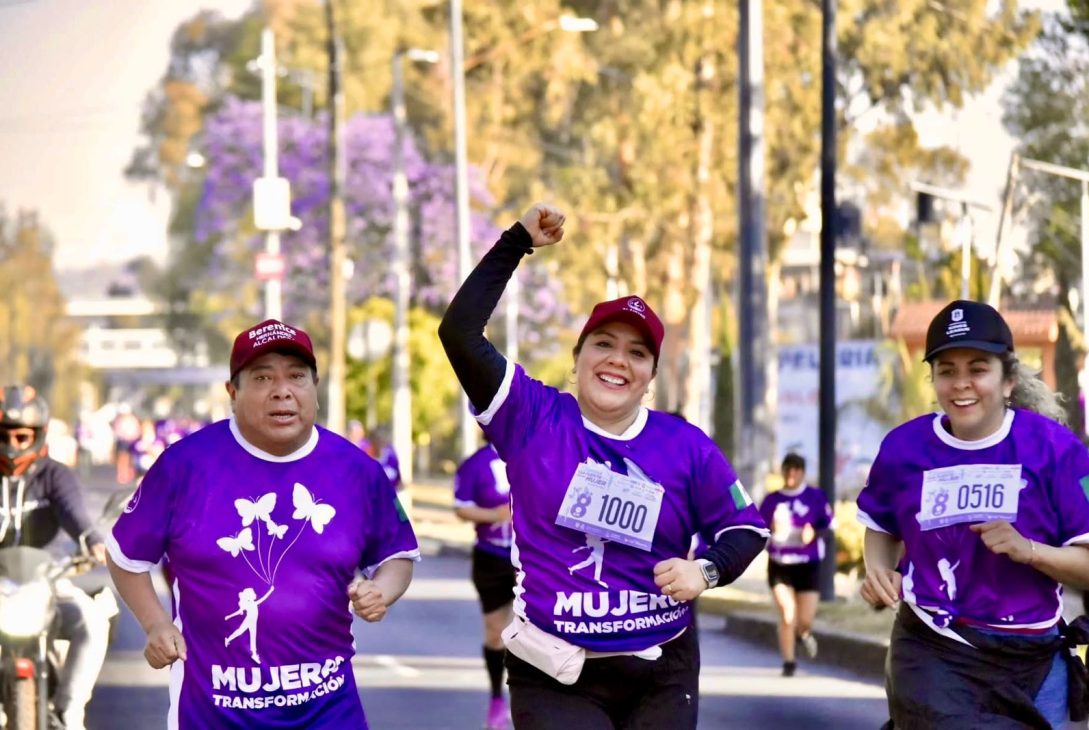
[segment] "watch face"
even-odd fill
[[[716,567],[712,564],[705,563],[700,566],[705,580],[710,584],[716,584],[720,578]]]

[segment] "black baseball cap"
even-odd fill
[[[933,319],[928,327],[924,360],[930,362],[934,356],[943,351],[956,348],[975,349],[997,354],[1014,351],[1012,332],[1006,322],[996,309],[984,303],[957,299],[945,306]]]

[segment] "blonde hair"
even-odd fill
[[[1031,371],[1021,363],[1013,352],[1007,352],[1000,356],[1004,378],[1015,382],[1009,401],[1009,406],[1033,411],[1067,426],[1067,414],[1059,395],[1054,392],[1038,377],[1038,373]]]

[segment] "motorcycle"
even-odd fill
[[[56,688],[60,669],[64,664],[68,642],[59,638],[58,589],[66,579],[83,587],[99,610],[109,619],[112,638],[119,613],[118,604],[107,579],[95,587],[76,576],[85,575],[95,563],[85,542],[89,532],[79,537],[79,553],[58,558],[45,549],[22,546],[0,548],[0,708],[3,712],[3,728],[10,730],[52,730],[50,704]],[[121,511],[112,498],[104,513],[104,518]],[[126,501],[119,498],[120,507]]]

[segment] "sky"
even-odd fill
[[[148,185],[126,182],[122,172],[139,140],[140,113],[145,96],[157,83],[167,67],[170,40],[177,25],[203,8],[217,9],[230,18],[239,16],[253,0],[0,0],[0,165],[0,201],[10,210],[34,208],[57,241],[55,268],[65,270],[149,255],[161,261],[166,254],[167,195],[151,196]]]
[[[238,17],[253,0],[0,0],[0,119],[0,201],[9,209],[34,208],[57,239],[56,268],[70,270],[147,255],[161,261],[165,255],[169,196],[152,195],[148,185],[127,182],[121,173],[139,139],[139,116],[145,95],[157,84],[167,65],[170,37],[179,23],[203,8],[215,8],[228,17]],[[947,144],[960,150],[973,164],[965,192],[997,206],[1013,142],[1002,128],[999,103],[1003,88],[1017,69],[1013,63],[999,81],[960,110],[926,114],[918,119],[921,141],[926,145]],[[994,240],[994,216],[980,214],[975,233],[981,248]],[[1064,0],[1030,0],[1022,5],[1053,11],[1064,7]]]

